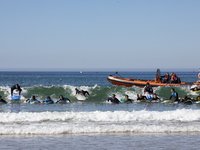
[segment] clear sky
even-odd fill
[[[60,70],[64,71],[73,70],[124,70],[133,71],[139,69],[180,69],[194,69],[198,70],[200,66],[200,0],[0,0],[0,65],[0,71],[5,70]]]

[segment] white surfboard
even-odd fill
[[[85,96],[81,94],[77,94],[76,96],[77,100],[84,101],[86,100],[86,97]]]
[[[12,95],[11,100],[19,100],[20,99],[19,92],[16,88],[13,92],[13,97]]]
[[[163,103],[174,103],[174,101],[172,100],[164,100]]]

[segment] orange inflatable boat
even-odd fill
[[[111,75],[107,77],[107,80],[113,84],[119,86],[124,86],[128,87],[137,86],[142,88],[142,87],[146,86],[147,82],[148,83],[153,87],[164,86],[193,86],[195,85],[196,87],[200,87],[200,83],[198,82],[189,83],[185,82],[175,83],[163,83],[161,80],[161,79],[158,74],[158,70],[156,76],[155,80],[147,80],[135,79],[129,78],[117,77],[117,73],[116,71],[116,76],[113,76]]]

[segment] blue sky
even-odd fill
[[[64,71],[73,70],[124,70],[133,71],[139,69],[143,70],[150,69],[185,69],[198,70],[200,67],[199,63],[200,49],[200,0],[143,0],[95,0],[75,0],[71,1],[65,0],[0,0],[0,47],[1,55],[0,64],[0,71],[5,70],[15,71],[16,70],[60,70]]]

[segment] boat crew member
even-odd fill
[[[160,101],[160,98],[156,96],[158,95],[155,93],[154,92],[153,97],[150,101]]]
[[[164,77],[165,77],[163,83],[169,83],[170,81],[170,76],[168,72]]]
[[[13,96],[13,92],[16,88],[19,92],[19,96],[20,95],[22,90],[18,84],[14,85],[11,87],[11,96]]]
[[[147,91],[148,94],[153,94],[153,90],[149,83],[148,82],[144,88],[144,95]]]
[[[137,94],[137,100],[147,100],[147,97],[146,96],[142,96],[142,94],[139,94],[139,97]]]
[[[75,87],[76,93],[75,95],[80,94],[85,96],[87,94],[89,97],[90,95],[88,91],[81,90],[80,92],[77,88],[78,87]]]
[[[64,101],[63,102],[69,101],[70,102],[71,102],[68,98],[64,98],[62,94],[61,96],[60,94],[59,99],[56,103]]]
[[[0,103],[4,103],[7,104],[7,103],[3,98],[2,100],[2,96],[0,96]]]
[[[179,103],[178,94],[175,90],[176,89],[172,88],[171,91],[172,92],[170,98],[169,99],[170,101],[172,97],[174,100],[175,101],[173,102],[178,101]]]
[[[132,103],[132,100],[128,98],[130,97],[127,95],[126,94],[125,98],[122,98],[121,101],[123,101],[125,103]]]
[[[108,100],[106,101],[118,104],[121,102],[115,97],[115,94],[112,94],[112,97],[108,98]]]

